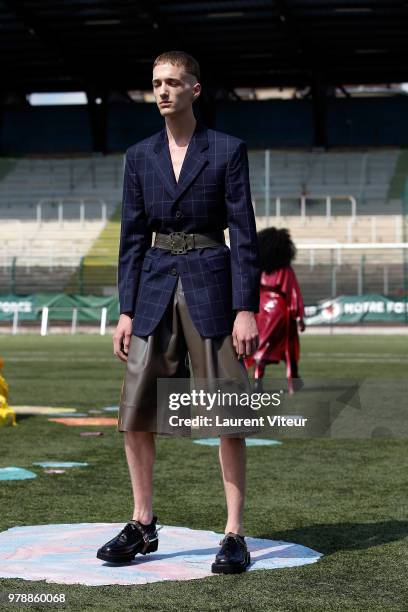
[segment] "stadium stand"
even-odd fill
[[[92,156],[35,158],[35,157],[16,159],[3,158],[0,168],[0,219],[21,219],[33,220],[37,218],[38,205],[42,201],[42,219],[48,220],[58,218],[58,203],[64,203],[63,214],[65,219],[79,219],[81,202],[85,203],[85,218],[91,219],[102,218],[101,204],[106,203],[106,213],[109,217],[114,211],[121,196],[123,171],[123,155],[112,155],[106,156],[94,155]]]
[[[269,214],[275,214],[276,206],[276,198],[281,198],[281,215],[299,215],[300,211],[299,199],[302,194],[307,197],[306,212],[310,215],[325,214],[325,203],[323,199],[317,200],[312,196],[331,196],[335,198],[332,204],[332,214],[350,216],[350,206],[344,196],[353,196],[357,201],[357,214],[391,214],[400,212],[400,197],[396,188],[390,190],[391,185],[397,169],[402,173],[405,163],[405,155],[396,150],[342,152],[300,151],[275,150],[267,152],[250,151],[249,156],[252,195],[255,202],[257,215],[264,215],[268,213],[266,201],[270,199]],[[398,165],[398,161],[402,156],[403,162]],[[267,177],[269,169],[269,189]],[[343,201],[338,200],[343,195]]]
[[[87,221],[83,223],[76,221],[65,221],[61,223],[54,221],[41,222],[20,220],[2,220],[2,227],[4,231],[4,236],[0,245],[0,252],[3,257],[18,257],[25,264],[26,259],[32,262],[36,260],[51,260],[55,257],[80,257],[86,254],[92,244],[97,238],[105,224],[101,221]]]

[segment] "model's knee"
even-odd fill
[[[154,440],[154,435],[152,432],[140,431],[126,431],[124,436],[126,444],[136,445],[140,445],[150,443]]]

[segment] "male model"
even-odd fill
[[[97,558],[116,563],[129,562],[137,555],[156,551],[158,546],[157,519],[152,510],[152,484],[157,416],[155,403],[157,378],[187,377],[186,356],[188,352],[194,378],[233,378],[248,382],[245,366],[240,359],[254,352],[258,344],[258,332],[254,315],[259,309],[260,266],[255,221],[251,200],[246,145],[242,140],[208,128],[194,118],[192,106],[201,91],[199,66],[195,59],[183,52],[171,51],[160,55],[153,64],[153,91],[166,125],[161,131],[129,148],[126,154],[118,277],[120,308],[120,317],[114,337],[114,354],[127,364],[121,395],[118,430],[124,433],[125,450],[130,473],[134,498],[134,515],[117,536],[98,549]],[[241,436],[221,435],[219,456],[227,504],[228,516],[224,537],[212,567],[214,573],[232,573],[245,571],[250,562],[243,531],[243,512],[245,489],[245,439]],[[225,244],[224,230],[229,227],[230,248]]]

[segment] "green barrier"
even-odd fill
[[[405,323],[408,310],[408,299],[389,299],[382,295],[370,294],[372,295],[352,296],[340,296],[336,298],[322,301],[316,306],[306,306],[305,321],[308,326],[327,324],[347,324],[363,322],[377,323],[386,322]]]
[[[102,308],[107,308],[107,319],[110,321],[117,321],[119,317],[119,305],[117,296],[109,296],[105,297],[89,295],[88,296],[78,295],[71,295],[60,293],[39,293],[25,296],[18,296],[11,294],[0,296],[0,321],[12,321],[16,309],[18,312],[18,317],[19,321],[36,321],[41,319],[41,314],[43,307],[49,307],[49,320],[68,321],[72,321],[73,309],[77,308],[77,321],[99,322],[101,317],[101,312]]]
[[[35,321],[40,320],[43,307],[48,307],[49,311],[48,320],[72,321],[73,309],[77,308],[77,321],[100,322],[102,308],[107,308],[107,321],[116,322],[119,317],[119,305],[117,296],[109,296],[105,297],[89,295],[85,296],[79,295],[39,293],[26,296],[17,296],[12,294],[0,296],[0,321],[12,321],[17,308],[19,321]],[[315,305],[306,307],[305,321],[307,325],[341,324],[365,322],[390,322],[405,323],[408,310],[408,299],[398,299],[393,300],[381,295],[372,294],[360,296],[340,296],[334,299],[324,300]]]

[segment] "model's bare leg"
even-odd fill
[[[124,435],[125,450],[131,479],[134,501],[134,508],[133,519],[139,521],[143,524],[150,524],[153,516],[152,507],[153,481],[153,469],[155,458],[155,445],[154,434],[150,432],[134,431],[126,431]]]
[[[228,516],[225,533],[231,532],[244,535],[243,526],[243,515],[245,495],[246,446],[245,438],[233,438],[222,436],[220,438],[219,457],[223,480],[226,499]]]

